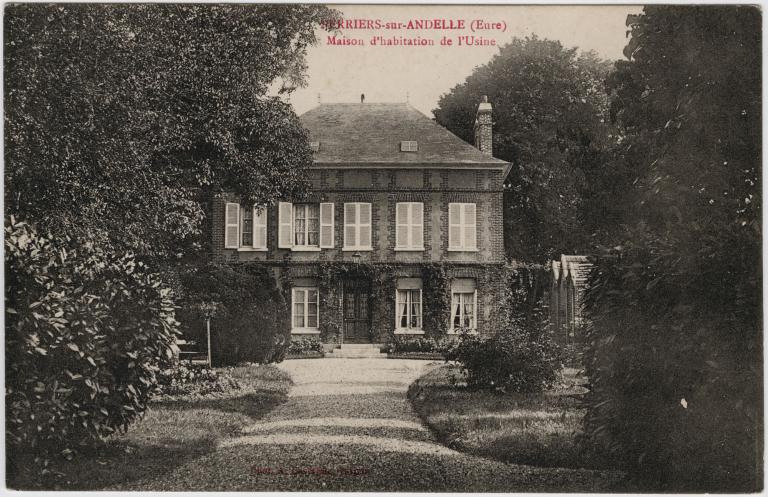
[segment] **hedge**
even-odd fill
[[[185,336],[205,344],[205,306],[214,309],[211,321],[211,346],[214,365],[234,365],[245,362],[262,363],[282,362],[290,342],[290,309],[271,272],[266,268],[244,265],[209,264],[201,267],[193,266],[182,269],[180,279],[185,293],[180,314]]]

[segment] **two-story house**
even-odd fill
[[[309,133],[315,160],[308,177],[313,187],[308,199],[295,203],[289,199],[259,211],[227,195],[213,200],[213,254],[220,261],[268,265],[290,299],[293,336],[318,336],[328,343],[383,343],[392,335],[452,334],[463,328],[491,334],[499,287],[496,277],[504,259],[502,205],[502,184],[511,164],[492,157],[492,109],[487,100],[479,104],[476,123],[476,147],[469,145],[406,103],[362,103],[322,104],[300,116]],[[352,268],[331,284],[322,268],[333,266]],[[425,268],[444,267],[444,279],[424,281]],[[355,265],[379,270],[376,277],[354,270]],[[446,285],[440,291],[429,285]]]

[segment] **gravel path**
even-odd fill
[[[136,482],[123,489],[160,490],[298,490],[467,491],[607,491],[621,487],[621,476],[615,473],[555,468],[540,468],[502,463],[459,453],[438,444],[413,411],[406,396],[407,386],[437,363],[426,361],[379,359],[316,359],[287,361],[279,366],[291,375],[295,384],[289,395],[289,399],[257,423],[245,429],[241,435],[223,441],[216,452],[176,468],[173,472],[151,481]]]

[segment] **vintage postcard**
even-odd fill
[[[762,10],[754,5],[349,5],[229,3],[21,3],[4,4],[5,486],[12,490],[175,491],[621,492],[752,493],[763,489],[762,156]]]

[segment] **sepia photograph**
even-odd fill
[[[3,4],[5,491],[588,493],[758,493],[764,487],[762,211],[762,5],[626,5],[218,3],[16,3]]]

